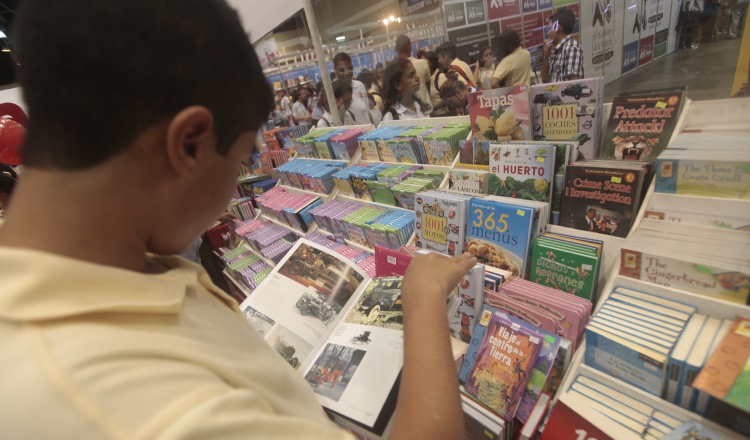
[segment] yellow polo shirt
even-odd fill
[[[0,423],[3,437],[21,439],[65,438],[74,439],[298,439],[351,439],[350,435],[328,420],[307,383],[250,326],[232,299],[212,285],[206,272],[198,266],[176,257],[152,257],[167,271],[156,276],[103,266],[38,251],[0,247]]]

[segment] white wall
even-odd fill
[[[268,33],[288,19],[303,8],[303,4],[302,0],[283,0],[279,1],[257,0],[227,0],[228,3],[237,10],[242,20],[244,28],[250,33],[250,41],[254,43]]]

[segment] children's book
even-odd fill
[[[529,111],[529,94],[527,86],[515,86],[496,89],[479,91],[468,95],[469,113],[472,131],[477,140],[482,140],[508,141],[513,140],[530,140]]]
[[[593,302],[595,300],[600,258],[593,254],[571,244],[567,245],[549,240],[544,240],[541,236],[535,239],[532,252],[530,279],[537,283],[579,296]]]
[[[621,160],[654,161],[667,148],[679,118],[683,97],[676,94],[667,93],[663,95],[622,97],[614,97],[600,157]]]
[[[598,157],[601,138],[603,114],[602,109],[603,99],[603,77],[598,77],[553,83],[538,84],[530,87],[529,91],[531,104],[532,139],[544,141],[566,141],[573,140],[579,142],[579,150],[587,160]]]
[[[543,202],[551,202],[551,189],[554,178],[555,147],[551,145],[528,145],[496,144],[492,143],[490,147],[490,169],[488,190],[490,194],[507,197],[533,200]]]
[[[450,175],[449,185],[451,189],[465,193],[484,194],[488,194],[488,179],[489,175],[488,171],[457,167],[450,170]]]
[[[465,385],[465,392],[509,422],[515,415],[529,380],[531,372],[542,345],[543,338],[524,325],[516,323],[489,311],[484,311],[480,320],[487,323],[487,330]]]

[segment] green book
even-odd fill
[[[573,294],[593,302],[595,298],[600,259],[588,252],[578,252],[573,250],[573,246],[563,246],[548,240],[536,238],[533,245],[530,278],[535,283]]]

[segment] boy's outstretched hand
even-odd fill
[[[477,259],[468,253],[454,257],[449,257],[436,253],[415,256],[408,267],[402,285],[402,292],[407,296],[421,291],[434,295],[438,292],[442,293],[442,297],[446,297],[458,283],[461,278],[477,263]]]

